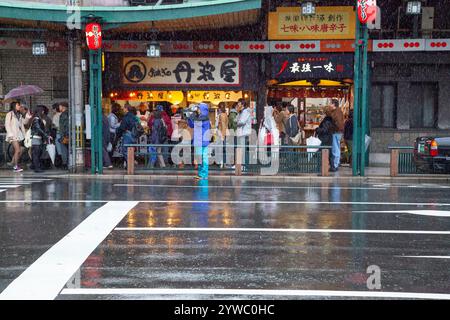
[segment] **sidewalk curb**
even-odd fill
[[[450,176],[399,176],[395,177],[385,176],[371,176],[359,177],[347,176],[325,177],[313,175],[301,176],[253,176],[215,175],[209,176],[209,181],[225,181],[229,182],[244,181],[273,182],[299,183],[332,182],[346,182],[350,183],[373,182],[386,182],[421,183],[450,183]],[[55,178],[59,179],[64,178],[90,179],[109,180],[159,180],[163,179],[173,181],[194,181],[194,175],[151,175],[147,174],[143,175],[111,174],[96,175],[88,174],[69,174],[50,175],[46,175],[45,178]],[[39,177],[30,173],[29,175],[21,175],[24,177]]]
[[[233,175],[209,175],[209,181],[229,181],[227,182],[244,181],[275,182],[287,182],[285,183],[306,182],[310,183],[319,182],[347,182],[351,183],[370,182],[387,182],[422,183],[450,183],[450,175],[407,175],[392,177],[388,176],[376,175],[362,177],[346,176],[329,176],[325,177],[316,175],[280,176],[264,176],[256,175],[252,176],[248,175],[237,176]],[[93,175],[89,173],[81,173],[73,174],[65,172],[60,172],[48,173],[43,175],[39,175],[32,172],[25,172],[21,174],[5,172],[0,172],[0,177],[49,178],[69,178],[111,180],[161,180],[161,179],[181,181],[194,180],[194,174],[175,175],[151,174],[139,174],[131,175],[116,173],[105,173],[101,175]]]

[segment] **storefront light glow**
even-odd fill
[[[406,13],[412,15],[419,15],[421,12],[421,1],[408,1],[407,4]]]

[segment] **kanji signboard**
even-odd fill
[[[355,12],[351,6],[338,6],[326,7],[318,6],[314,15],[302,15],[301,10],[297,7],[279,7],[276,12],[269,12],[269,19],[268,34],[270,40],[275,40],[328,39],[355,39],[355,30],[356,16]]]
[[[290,80],[317,79],[336,79],[353,78],[353,56],[344,54],[326,55],[315,55],[307,54],[303,55],[295,54],[287,54],[283,55],[277,55],[272,57],[272,78],[279,80],[281,79]]]
[[[222,57],[218,58],[208,57],[169,57],[159,58],[135,57],[125,57],[123,60],[122,78],[124,84],[145,85],[210,85],[233,86],[239,86],[241,81],[240,72],[240,62],[238,57]]]
[[[374,21],[376,19],[377,7],[376,0],[358,0],[358,5],[357,3],[358,11],[358,17],[361,23],[363,24]]]

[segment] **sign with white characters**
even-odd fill
[[[275,79],[290,79],[294,80],[309,79],[334,79],[353,78],[353,56],[344,54],[340,55],[333,55],[307,54],[303,55],[295,54],[280,55],[272,56],[272,77]]]
[[[240,68],[240,61],[239,57],[222,57],[218,58],[212,57],[168,57],[158,58],[136,57],[125,57],[123,60],[122,78],[124,84],[137,85],[199,85],[203,86],[208,85],[235,86],[239,86],[241,81]]]

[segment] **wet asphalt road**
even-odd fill
[[[238,299],[349,299],[396,298],[427,298],[431,294],[440,294],[446,298],[450,298],[450,185],[389,183],[373,181],[357,183],[318,182],[313,184],[245,181],[203,183],[165,179],[142,180],[134,179],[76,179],[24,177],[0,177],[0,299],[28,297],[30,292],[37,298],[72,299],[208,299],[215,298]],[[369,265],[380,269],[380,289],[367,288],[367,280],[373,274],[367,272]]]

